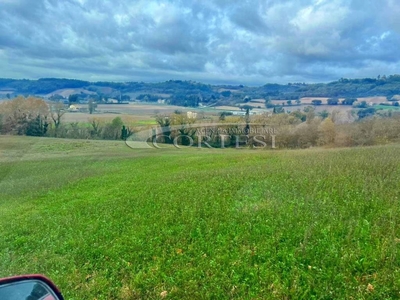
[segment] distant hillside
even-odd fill
[[[258,87],[211,85],[190,81],[173,80],[157,83],[131,82],[92,82],[70,79],[45,78],[37,80],[30,80],[0,79],[0,98],[13,97],[17,95],[34,95],[48,97],[68,98],[71,94],[76,94],[83,98],[112,98],[129,100],[156,101],[163,98],[170,104],[188,106],[197,106],[201,103],[208,104],[229,104],[242,102],[245,97],[252,99],[272,99],[291,100],[306,97],[344,98],[351,97],[370,97],[381,96],[391,98],[400,94],[400,75],[392,75],[374,78],[354,79],[343,78],[337,81],[325,84],[290,83],[285,85],[275,84],[268,84]]]

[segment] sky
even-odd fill
[[[0,0],[0,77],[37,79],[46,77],[71,78],[93,81],[132,81],[155,82],[170,80],[191,80],[214,84],[231,84],[262,85],[267,83],[312,82],[328,82],[342,78],[357,78],[374,77],[400,73],[400,0],[187,0],[111,0]]]

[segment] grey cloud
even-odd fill
[[[393,0],[372,1],[311,0],[190,0],[186,1],[170,0],[107,1],[95,0],[0,0],[0,77],[73,77],[84,79],[98,78],[102,80],[142,80],[147,81],[175,79],[182,79],[233,83],[262,84],[266,82],[309,81],[330,81],[341,77],[372,76],[396,72],[400,59],[397,53],[400,43],[399,3]]]

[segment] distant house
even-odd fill
[[[112,104],[118,104],[118,100],[116,99],[111,98],[107,100],[107,103]]]
[[[69,112],[77,112],[80,110],[74,105],[70,105],[68,109]]]

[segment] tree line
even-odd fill
[[[279,148],[305,148],[322,146],[327,147],[346,147],[382,144],[400,141],[400,113],[388,111],[378,115],[373,108],[361,109],[355,112],[337,110],[330,113],[326,111],[316,112],[313,106],[308,106],[302,111],[298,110],[290,113],[277,112],[272,114],[250,115],[247,109],[245,116],[235,116],[231,114],[222,112],[217,123],[213,124],[202,124],[201,120],[191,119],[184,115],[179,113],[157,116],[156,120],[161,130],[153,138],[159,143],[186,145],[197,145],[201,144],[215,148],[226,147],[232,147],[263,148],[267,145]]]
[[[62,121],[64,115],[67,111],[62,103],[55,103],[47,104],[43,99],[34,97],[24,97],[20,96],[11,100],[0,103],[0,134],[35,136],[42,136],[64,138],[93,139],[102,139],[115,140],[127,138],[132,132],[131,128],[125,125],[120,117],[116,117],[110,122],[94,117],[89,119],[89,123],[84,123],[74,122],[66,123]],[[91,105],[89,102],[89,110]]]
[[[352,98],[361,97],[386,96],[389,100],[400,94],[400,75],[379,76],[375,78],[351,79],[344,78],[328,83],[307,84],[303,83],[273,84],[269,83],[258,87],[250,87],[242,85],[211,85],[192,81],[172,80],[156,83],[132,82],[92,82],[68,79],[46,78],[35,80],[0,79],[0,89],[9,91],[9,98],[19,94],[28,95],[43,95],[52,93],[60,89],[83,89],[82,95],[86,93],[102,98],[113,97],[120,95],[136,94],[153,101],[157,101],[160,95],[167,95],[172,104],[184,106],[196,106],[199,102],[212,104],[216,101],[238,103],[246,96],[255,99],[261,98],[266,99],[271,98],[283,100],[296,100],[303,97]]]
[[[366,145],[373,145],[400,141],[400,113],[395,111],[388,111],[377,113],[373,107],[351,111],[315,112],[314,106],[307,106],[302,111],[298,110],[288,113],[277,110],[273,114],[267,113],[260,115],[250,115],[250,108],[245,109],[246,113],[242,116],[237,116],[227,113],[221,113],[214,121],[216,126],[207,124],[207,143],[215,147],[221,144],[220,127],[224,128],[225,135],[223,146],[228,147],[234,147],[238,143],[243,147],[256,148],[261,145],[258,128],[274,128],[274,142],[278,148],[302,148],[318,146],[335,147],[344,147]],[[32,97],[18,97],[0,104],[0,134],[39,136],[63,138],[124,140],[133,133],[144,129],[127,126],[119,116],[110,121],[94,117],[90,118],[88,122],[83,123],[75,122],[63,122],[63,115],[67,112],[61,103],[47,104],[43,99]],[[157,115],[155,120],[162,131],[162,135],[154,137],[161,143],[171,143],[175,140],[182,145],[199,144],[198,129],[203,121],[200,117],[191,116],[176,110],[173,114],[163,115]],[[271,142],[270,132],[265,141]],[[241,136],[239,141],[236,139],[239,131]]]

